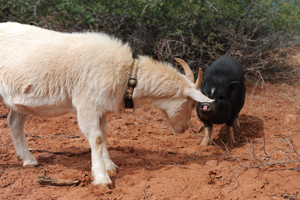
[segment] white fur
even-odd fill
[[[213,94],[216,88],[214,86],[211,90],[211,96],[213,96]]]
[[[23,131],[23,126],[28,115],[35,115],[45,117],[58,116],[70,112],[77,113],[79,127],[88,140],[91,147],[92,157],[92,169],[95,185],[108,186],[112,182],[107,172],[116,171],[116,166],[108,156],[106,135],[107,131],[106,122],[106,115],[112,112],[118,112],[124,105],[124,96],[133,59],[130,47],[119,40],[102,33],[60,33],[32,26],[15,23],[0,23],[0,100],[11,109],[8,120],[13,140],[18,157],[23,160],[23,166],[38,165],[36,161],[29,151]],[[139,57],[138,81],[133,95],[135,105],[142,104],[149,104],[159,107],[167,117],[175,132],[182,133],[188,128],[192,110],[198,101],[211,101],[195,89],[193,83],[168,64],[155,61],[148,57]]]

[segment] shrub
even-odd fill
[[[300,32],[300,11],[295,0],[245,0],[241,1],[235,0],[116,0],[112,1],[106,0],[10,0],[0,2],[0,21],[15,21],[34,24],[45,28],[63,31],[80,31],[84,30],[103,31],[121,38],[132,45],[135,55],[142,54],[150,55],[160,60],[174,62],[174,57],[179,57],[187,61],[193,70],[201,67],[205,69],[214,60],[221,55],[226,54],[236,57],[245,67],[247,73],[262,75],[267,68],[272,68],[279,63],[268,57],[270,51],[274,51],[278,58],[279,49]]]

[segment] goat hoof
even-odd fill
[[[115,169],[107,171],[108,175],[111,177],[117,175],[118,171],[118,169]]]
[[[36,163],[38,164],[31,164],[23,165],[24,168],[33,168],[38,166],[40,164]]]
[[[95,185],[94,183],[95,186],[99,188],[112,189],[114,188],[114,184],[113,183],[110,183],[106,184],[101,184]]]
[[[33,160],[28,160],[24,161],[23,159],[23,167],[26,168],[31,168],[39,166],[39,164],[35,159]]]

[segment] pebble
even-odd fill
[[[298,116],[297,118],[297,115],[291,114],[289,114],[285,116],[285,122],[287,122],[287,124],[296,124]]]
[[[211,166],[217,166],[218,163],[217,160],[210,160],[208,161],[204,164]]]
[[[44,162],[46,162],[54,159],[55,157],[56,156],[52,153],[48,153],[46,154],[42,154],[38,155],[38,160]]]

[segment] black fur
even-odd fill
[[[229,126],[233,126],[233,123],[236,117],[237,118],[239,113],[243,106],[245,101],[245,91],[244,74],[243,69],[241,65],[235,58],[228,56],[221,56],[208,68],[204,75],[200,89],[203,94],[208,97],[215,100],[215,101],[209,104],[212,110],[204,112],[200,107],[204,105],[199,102],[196,109],[199,119],[204,122],[206,127],[211,126],[214,124],[221,124],[225,123]]]

